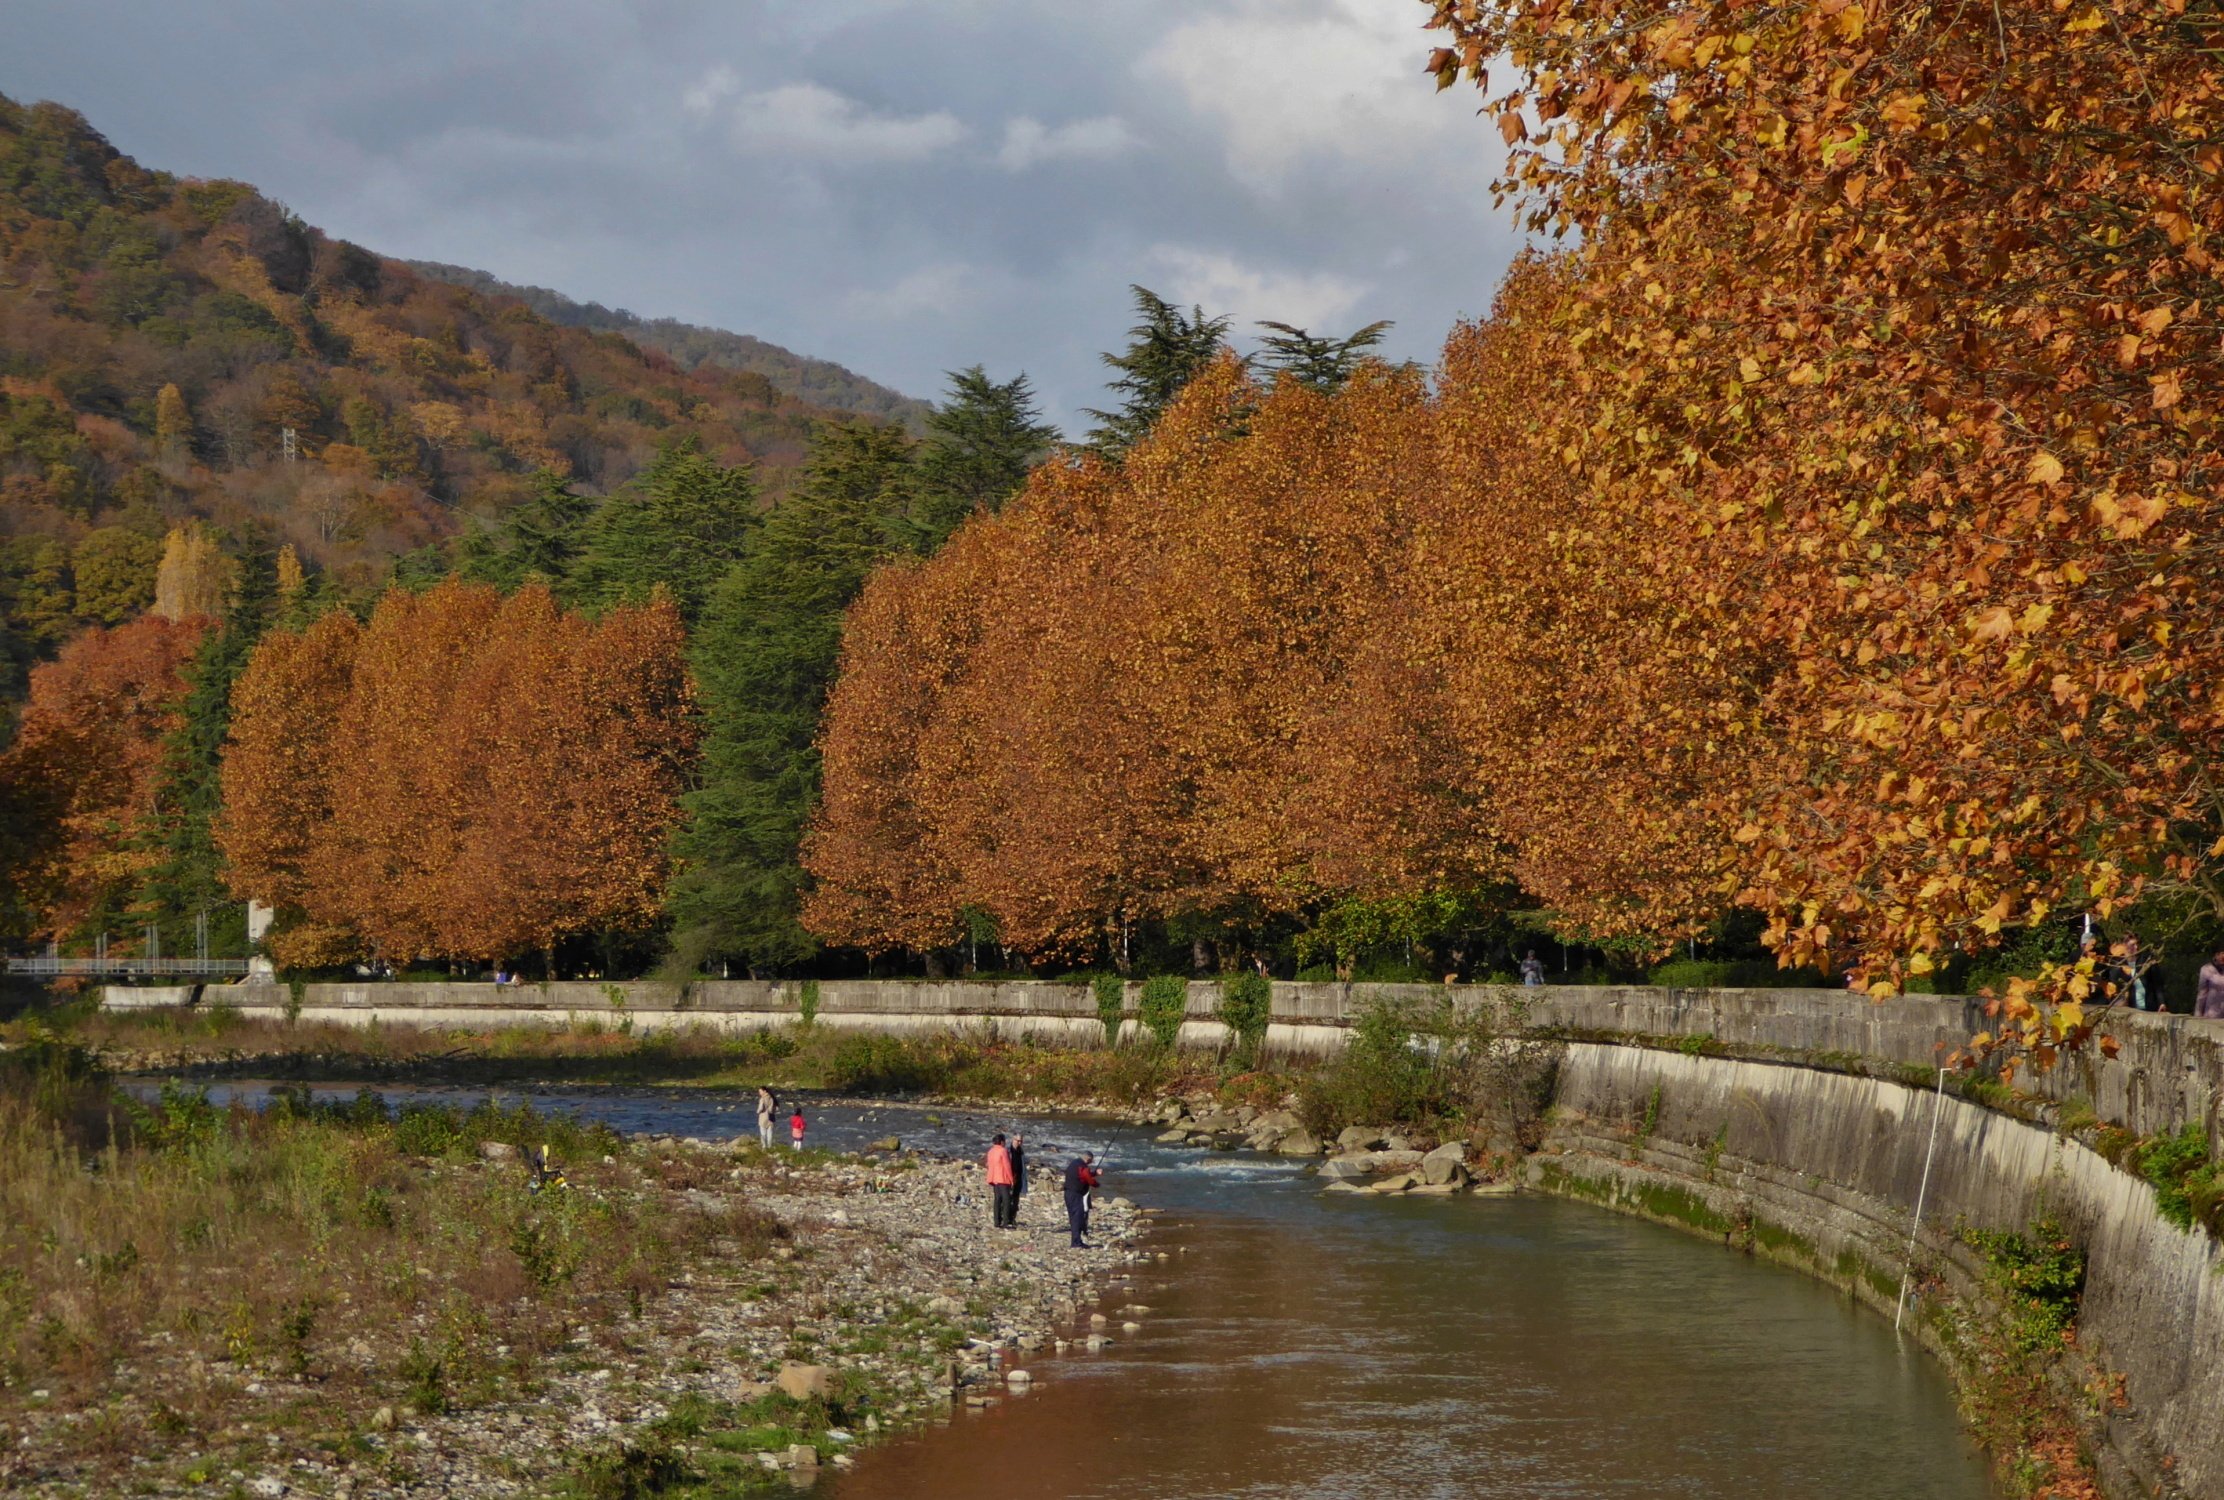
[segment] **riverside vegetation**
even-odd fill
[[[266,1111],[214,1108],[200,1092],[169,1085],[152,1105],[122,1097],[84,1048],[51,1039],[11,1044],[0,1061],[0,1485],[23,1494],[188,1493],[378,1495],[727,1493],[844,1456],[844,1445],[946,1410],[953,1385],[987,1380],[991,1348],[1036,1348],[1077,1311],[1137,1225],[1118,1209],[1106,1216],[1107,1246],[1086,1254],[990,1245],[948,1206],[967,1169],[908,1158],[870,1162],[667,1139],[632,1141],[524,1108],[389,1107],[368,1091],[341,1105],[281,1092]],[[551,1149],[570,1185],[535,1191],[520,1152]]]

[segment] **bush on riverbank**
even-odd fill
[[[684,1265],[704,1256],[753,1260],[782,1235],[775,1220],[740,1206],[677,1213],[675,1199],[617,1152],[607,1132],[520,1110],[387,1109],[375,1096],[317,1107],[296,1095],[263,1112],[212,1106],[200,1092],[171,1087],[151,1106],[118,1099],[81,1049],[53,1041],[0,1054],[0,1415],[31,1404],[85,1413],[69,1433],[76,1460],[102,1466],[144,1455],[147,1429],[163,1434],[165,1451],[215,1467],[262,1456],[260,1439],[235,1426],[244,1416],[355,1441],[379,1406],[437,1409],[517,1397],[583,1324],[614,1340]],[[479,1161],[483,1141],[522,1147],[548,1142],[575,1185],[532,1194],[522,1160]],[[253,1381],[303,1379],[315,1395],[277,1404]]]
[[[1309,1129],[1325,1140],[1351,1124],[1402,1124],[1447,1137],[1487,1119],[1517,1137],[1532,1136],[1552,1095],[1558,1053],[1552,1046],[1513,1039],[1523,1020],[1518,995],[1460,1000],[1447,995],[1429,999],[1377,996],[1365,1001],[1353,1019],[1344,1051],[1306,1076],[1299,1090],[1300,1114]]]

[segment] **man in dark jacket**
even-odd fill
[[[1016,1227],[1028,1185],[1026,1155],[1023,1136],[1014,1132],[1009,1141],[1009,1154],[1013,1175],[1011,1215],[1009,1222],[1011,1227]]]
[[[1088,1227],[1089,1195],[1100,1181],[1100,1175],[1093,1166],[1093,1154],[1084,1152],[1070,1162],[1063,1176],[1063,1191],[1073,1247],[1090,1248],[1083,1239]]]

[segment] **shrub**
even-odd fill
[[[1097,1013],[1104,1030],[1107,1045],[1117,1045],[1125,1009],[1125,981],[1119,974],[1098,974],[1092,981]]]
[[[2178,1135],[2157,1137],[2142,1143],[2129,1157],[2128,1164],[2156,1188],[2158,1211],[2170,1222],[2182,1228],[2192,1228],[2196,1222],[2213,1230],[2220,1226],[2214,1216],[2224,1195],[2224,1187],[2219,1184],[2217,1167],[2210,1160],[2204,1127],[2196,1122],[2187,1124]]]
[[[945,1085],[952,1061],[925,1042],[890,1036],[858,1034],[843,1037],[835,1047],[823,1075],[827,1087],[844,1092],[900,1093],[929,1091]]]
[[[1143,1025],[1162,1046],[1173,1047],[1179,1040],[1180,1030],[1187,1011],[1187,982],[1179,976],[1161,975],[1145,980],[1139,1008]]]
[[[2057,1221],[2043,1219],[2033,1222],[2027,1231],[1970,1231],[1965,1237],[1985,1256],[1989,1278],[2008,1304],[2010,1340],[2021,1353],[2036,1354],[2059,1348],[2075,1320],[2080,1303],[2086,1267],[2085,1253],[2071,1242]]]
[[[820,983],[816,978],[803,981],[800,993],[800,1013],[802,1024],[807,1027],[815,1022],[818,1012],[821,993]]]
[[[1254,972],[1236,974],[1222,982],[1219,1009],[1219,1016],[1236,1038],[1242,1055],[1248,1058],[1255,1058],[1266,1034],[1270,1020],[1272,995],[1271,982],[1264,976]]]
[[[1517,992],[1508,997],[1462,1001],[1445,994],[1427,1000],[1377,995],[1366,998],[1354,1018],[1343,1053],[1308,1079],[1300,1092],[1300,1112],[1315,1135],[1330,1136],[1352,1123],[1451,1127],[1480,1115],[1498,1120],[1525,1142],[1531,1142],[1556,1081],[1559,1050],[1554,1044],[1511,1040],[1506,1034],[1520,1029],[1524,1014]]]

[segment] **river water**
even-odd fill
[[[1148,1244],[1175,1253],[1109,1297],[1115,1343],[1102,1353],[1032,1358],[1033,1390],[859,1455],[855,1469],[822,1478],[813,1500],[1107,1500],[1162,1496],[1229,1497],[1753,1497],[1757,1500],[1983,1500],[1991,1494],[1982,1457],[1959,1428],[1944,1372],[1880,1319],[1818,1282],[1668,1229],[1543,1197],[1396,1199],[1322,1193],[1301,1167],[1273,1159],[1157,1147],[1141,1132],[1103,1124],[810,1103],[811,1144],[849,1150],[891,1132],[922,1149],[973,1153],[990,1130],[1024,1124],[1039,1162],[1063,1159],[1053,1147],[1110,1151],[1109,1191],[1165,1211],[1166,1227]],[[718,1138],[754,1129],[747,1098],[728,1093],[552,1089],[521,1096],[629,1129]],[[1062,1235],[1048,1194],[1028,1207],[1034,1234]],[[392,1089],[389,1098],[435,1095],[468,1104],[484,1091]],[[1140,1333],[1120,1334],[1119,1306],[1147,1303]],[[256,1084],[211,1091],[255,1096]]]

